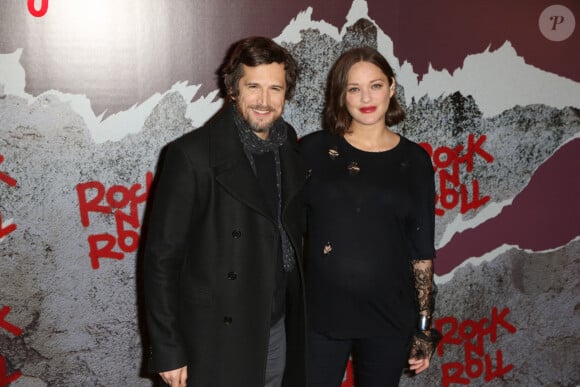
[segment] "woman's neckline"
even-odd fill
[[[342,139],[347,146],[359,152],[370,154],[383,154],[391,152],[397,149],[400,145],[402,141],[402,138],[399,134],[393,133],[397,138],[397,140],[395,144],[391,146],[384,149],[373,150],[365,149],[362,148],[354,145],[345,137],[347,136],[341,136]]]

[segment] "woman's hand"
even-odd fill
[[[418,374],[429,368],[430,363],[430,359],[428,358],[410,358],[408,362],[410,366],[409,369],[416,374]]]
[[[431,329],[424,331],[420,331],[414,334],[412,341],[409,361],[409,369],[417,374],[425,370],[429,367],[431,358],[441,338],[441,334],[435,329]]]

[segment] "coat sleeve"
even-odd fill
[[[178,316],[180,298],[179,293],[179,277],[183,262],[187,254],[187,238],[190,233],[195,196],[195,175],[190,161],[184,151],[173,142],[168,146],[154,187],[145,243],[143,280],[145,300],[145,312],[150,343],[149,356],[149,370],[155,373],[179,368],[187,364],[187,357],[180,331]]]

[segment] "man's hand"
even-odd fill
[[[183,367],[175,370],[167,371],[159,373],[159,374],[165,383],[172,387],[179,387],[186,386],[187,374],[187,366]]]

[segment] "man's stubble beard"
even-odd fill
[[[250,121],[242,116],[247,124],[254,133],[259,134],[264,133],[268,135],[270,131],[274,124],[280,117],[275,118],[274,120],[264,125],[260,125],[256,123]],[[273,112],[276,110],[268,106],[254,105],[249,107],[251,109]],[[239,106],[237,106],[239,112],[241,110]]]

